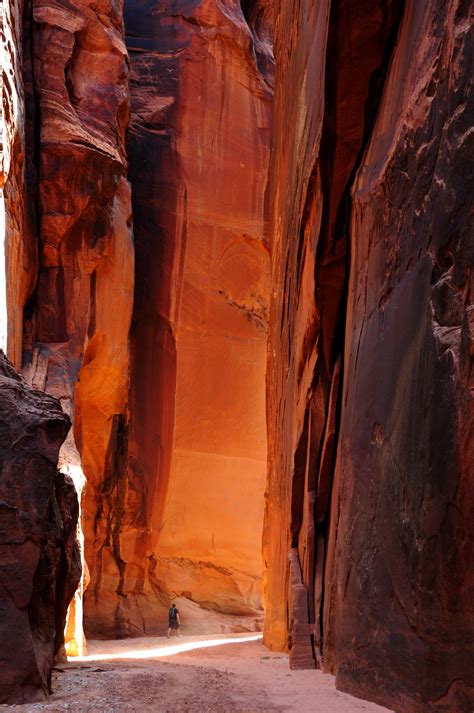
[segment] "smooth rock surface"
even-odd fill
[[[38,391],[31,390],[0,351],[0,703],[22,703],[42,700],[49,691],[54,655],[61,649],[67,608],[81,575],[79,551],[77,540],[78,501],[72,480],[57,470],[59,449],[70,427],[69,417],[63,413],[57,400]]]
[[[236,0],[216,3],[205,0],[182,0],[169,4],[128,0],[125,4],[126,43],[130,54],[132,111],[128,146],[133,200],[136,270],[130,402],[130,427],[122,431],[123,453],[116,497],[111,480],[109,502],[95,522],[95,553],[91,559],[91,582],[86,598],[87,630],[93,635],[137,635],[159,631],[171,598],[177,596],[223,613],[261,618],[261,536],[266,459],[264,382],[269,293],[269,252],[263,239],[265,186],[268,168],[272,61],[270,44],[271,14],[269,3],[247,3],[246,14]],[[109,532],[114,532],[113,548],[105,542]],[[192,628],[192,607],[187,624]]]
[[[384,70],[385,56],[398,15],[399,2],[387,2],[384,12],[372,1],[313,2],[277,2],[275,49],[277,69],[269,191],[272,214],[270,234],[273,295],[270,317],[269,354],[267,381],[269,462],[264,542],[266,605],[265,642],[274,648],[285,649],[287,641],[288,550],[298,549],[303,581],[308,590],[308,615],[317,657],[321,652],[321,604],[329,499],[331,491],[335,451],[348,270],[347,257],[351,178],[369,131]]]
[[[468,2],[446,4],[432,0],[426,3],[406,2],[402,24],[372,137],[354,183],[351,240],[351,262],[342,419],[331,522],[334,556],[326,580],[326,621],[327,643],[325,664],[336,673],[337,687],[401,711],[472,711],[474,704],[474,499],[471,470],[474,459],[472,381],[472,224],[469,213],[473,193],[472,166],[473,131],[472,52]]]
[[[33,210],[27,195],[25,166],[26,162],[25,103],[22,63],[23,38],[22,27],[23,0],[3,0],[0,18],[0,66],[1,70],[0,85],[1,100],[0,105],[0,345],[17,369],[21,369],[23,340],[23,309],[34,288],[37,276],[37,249],[36,238],[33,228]]]
[[[36,292],[25,321],[24,374],[30,383],[60,399],[65,411],[72,417],[73,429],[60,453],[61,465],[72,477],[80,494],[87,478],[82,507],[87,559],[100,558],[102,547],[114,548],[110,530],[103,537],[99,530],[113,504],[119,443],[116,436],[127,419],[129,368],[129,333],[133,302],[134,256],[131,226],[131,191],[126,179],[125,134],[129,116],[128,61],[124,40],[122,4],[107,1],[96,4],[81,0],[62,5],[44,0],[32,0],[31,27],[24,28],[32,48],[30,67],[37,110],[29,123],[36,134],[35,155],[36,175],[29,175],[35,187],[38,210],[38,240],[40,247],[40,269]],[[74,647],[81,649],[81,628],[69,619],[68,626],[74,639]],[[80,616],[80,600],[74,606]],[[30,81],[26,65],[25,82]]]
[[[273,208],[271,243],[274,288],[270,314],[269,409],[269,478],[264,541],[267,614],[264,639],[271,647],[283,650],[301,582],[294,575],[288,591],[288,551],[297,556],[309,595],[308,618],[318,663],[335,674],[338,688],[401,711],[470,711],[473,707],[474,678],[473,633],[473,494],[467,478],[473,462],[472,413],[472,225],[469,214],[472,193],[472,43],[469,38],[469,4],[464,2],[384,3],[340,2],[327,5],[302,2],[277,3],[275,48],[277,72],[270,196]],[[289,653],[302,660],[298,649]]]

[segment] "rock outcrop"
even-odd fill
[[[373,3],[347,0],[339,3],[319,3],[317,7],[304,2],[279,4],[278,31],[275,40],[278,69],[274,113],[273,161],[269,171],[273,216],[270,233],[273,296],[270,320],[269,368],[267,376],[269,472],[264,555],[267,565],[266,638],[273,647],[285,648],[287,636],[288,549],[298,547],[303,580],[308,589],[308,617],[314,633],[316,648],[320,648],[319,608],[322,597],[322,569],[326,539],[326,527],[333,469],[348,269],[347,231],[350,214],[349,188],[356,163],[370,127],[370,111],[376,101],[383,70],[384,57],[398,14],[399,2],[388,2],[384,13]]]
[[[339,688],[403,711],[469,711],[473,705],[473,494],[467,475],[473,459],[471,377],[472,341],[472,235],[469,231],[469,203],[472,192],[472,93],[470,79],[469,3],[437,1],[374,4],[349,1],[314,5],[304,1],[277,4],[275,132],[271,173],[273,293],[270,321],[269,406],[269,484],[264,543],[267,611],[265,638],[273,648],[287,646],[288,549],[297,547],[316,654],[322,653],[323,668],[336,674]]]
[[[206,0],[182,0],[170,3],[125,1],[125,20],[131,71],[132,112],[128,145],[133,201],[136,271],[129,425],[117,421],[117,439],[121,445],[116,480],[110,478],[102,510],[89,537],[91,577],[86,610],[87,630],[95,635],[133,635],[163,630],[170,597],[178,596],[205,607],[228,613],[261,618],[261,535],[266,462],[264,383],[269,293],[269,254],[263,238],[265,187],[268,167],[272,68],[270,3],[210,2]],[[185,630],[193,631],[194,609],[190,606]]]
[[[33,212],[27,196],[26,171],[26,115],[22,66],[22,51],[23,43],[22,20],[23,0],[3,0],[0,16],[0,212],[0,346],[7,354],[17,370],[21,369],[23,341],[23,309],[35,286],[37,274],[37,248],[36,237],[33,227]]]
[[[340,688],[403,711],[471,711],[474,705],[474,494],[471,480],[474,459],[472,383],[473,330],[472,231],[469,214],[473,192],[472,165],[474,94],[472,90],[472,41],[470,37],[469,2],[444,3],[433,0],[422,4],[408,1],[372,136],[354,182],[351,233],[351,258],[341,431],[335,477],[326,595],[327,666],[335,670]]]
[[[77,539],[78,502],[74,486],[70,478],[57,471],[59,449],[70,427],[70,421],[56,399],[29,388],[0,351],[0,703],[22,703],[42,700],[49,691],[54,655],[61,649],[67,609],[82,573]]]
[[[38,202],[39,276],[35,294],[28,307],[25,323],[24,373],[29,382],[60,399],[65,411],[71,415],[74,429],[61,452],[61,466],[74,478],[78,492],[82,491],[85,473],[88,482],[83,501],[83,522],[91,560],[97,542],[94,528],[110,505],[110,485],[116,477],[117,425],[127,421],[129,366],[129,333],[133,302],[134,256],[131,227],[131,192],[126,178],[125,135],[129,115],[128,62],[123,36],[122,3],[107,2],[95,4],[80,0],[65,5],[43,0],[31,0],[30,63],[25,63],[25,84],[33,87],[37,111],[30,121],[37,134],[33,164],[30,171]],[[100,545],[113,548],[111,532],[105,532]],[[82,637],[76,633],[77,645]]]

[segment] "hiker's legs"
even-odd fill
[[[167,636],[168,640],[170,637],[171,627],[168,628]]]

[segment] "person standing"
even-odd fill
[[[177,630],[178,636],[180,638],[180,622],[179,611],[173,602],[169,610],[169,626],[167,636],[168,640],[170,638],[171,630]]]

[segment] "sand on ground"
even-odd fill
[[[74,713],[105,713],[126,711],[170,713],[279,713],[382,713],[386,708],[336,691],[333,677],[318,670],[290,671],[286,655],[269,651],[257,635],[242,634],[174,638],[152,637],[111,641],[88,641],[88,656],[57,665],[53,673],[53,694],[46,702],[13,706],[0,705],[0,711],[70,711]]]

